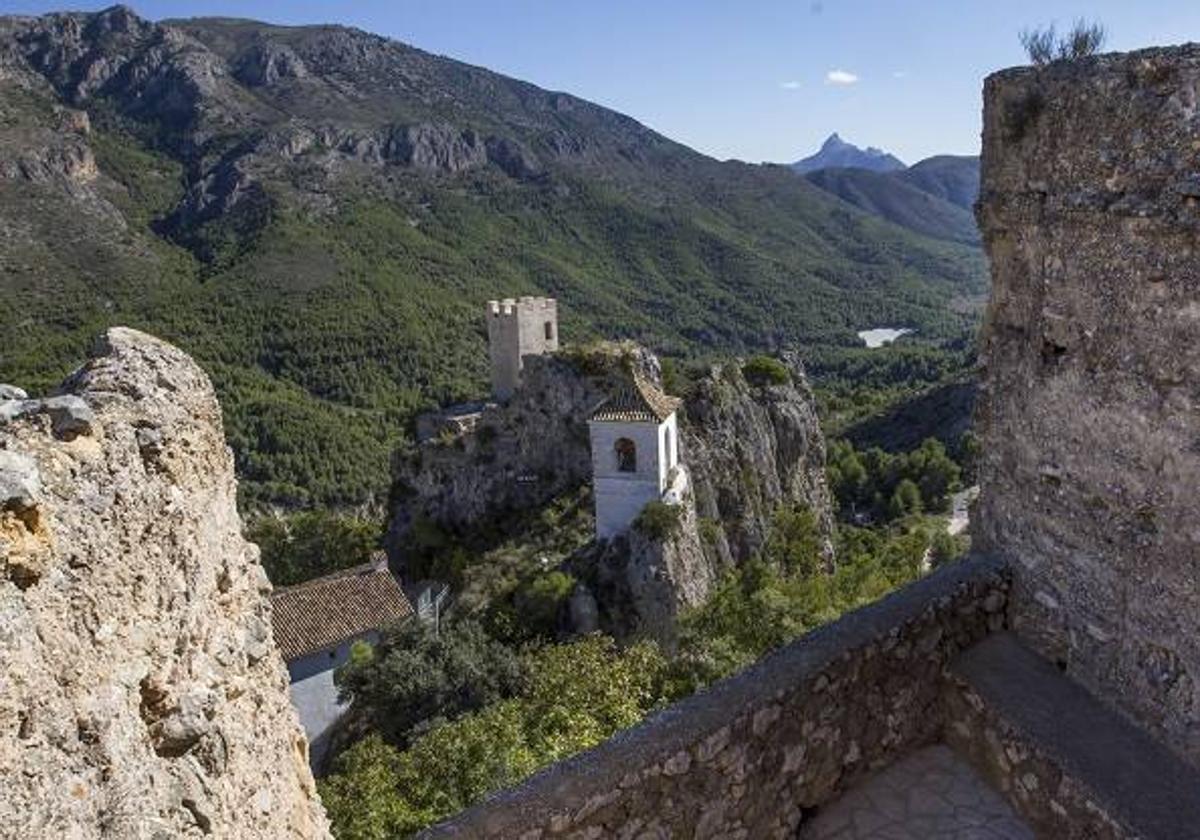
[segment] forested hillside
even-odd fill
[[[973,213],[973,206],[979,191],[979,159],[975,157],[940,155],[921,161],[906,169],[882,172],[852,167],[826,168],[806,174],[809,181],[861,209],[926,236],[968,244],[978,244],[979,236]]]
[[[358,31],[334,26],[293,28],[222,19],[153,23],[117,6],[102,13],[0,19],[0,373],[0,378],[38,391],[57,381],[104,326],[120,322],[162,335],[196,356],[217,383],[247,503],[355,505],[383,501],[390,456],[419,408],[482,393],[486,380],[482,306],[487,297],[542,293],[559,297],[565,338],[632,337],[669,356],[705,355],[797,344],[807,348],[852,347],[855,330],[882,324],[911,326],[929,343],[962,338],[985,283],[977,249],[924,238],[838,201],[785,168],[715,162],[604,108]]]

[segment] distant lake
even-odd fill
[[[865,343],[868,348],[878,348],[891,343],[901,336],[907,334],[914,332],[914,330],[906,328],[882,328],[882,327],[858,332],[857,334]]]

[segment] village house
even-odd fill
[[[339,702],[333,672],[349,660],[351,647],[358,641],[377,643],[383,629],[405,622],[414,616],[414,610],[395,576],[388,570],[386,556],[378,552],[369,563],[293,586],[276,589],[271,598],[274,638],[288,669],[290,684],[289,693],[310,743],[310,763],[315,769],[321,765],[328,747],[329,734],[349,704]]]

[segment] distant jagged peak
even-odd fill
[[[823,143],[817,153],[791,164],[792,168],[801,173],[805,173],[827,168],[840,167],[851,167],[883,172],[906,169],[905,164],[896,157],[877,147],[871,146],[863,149],[845,140],[835,130]]]

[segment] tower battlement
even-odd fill
[[[488,300],[486,310],[494,398],[502,401],[508,399],[519,385],[524,356],[544,354],[558,350],[557,302],[554,298],[535,296]]]

